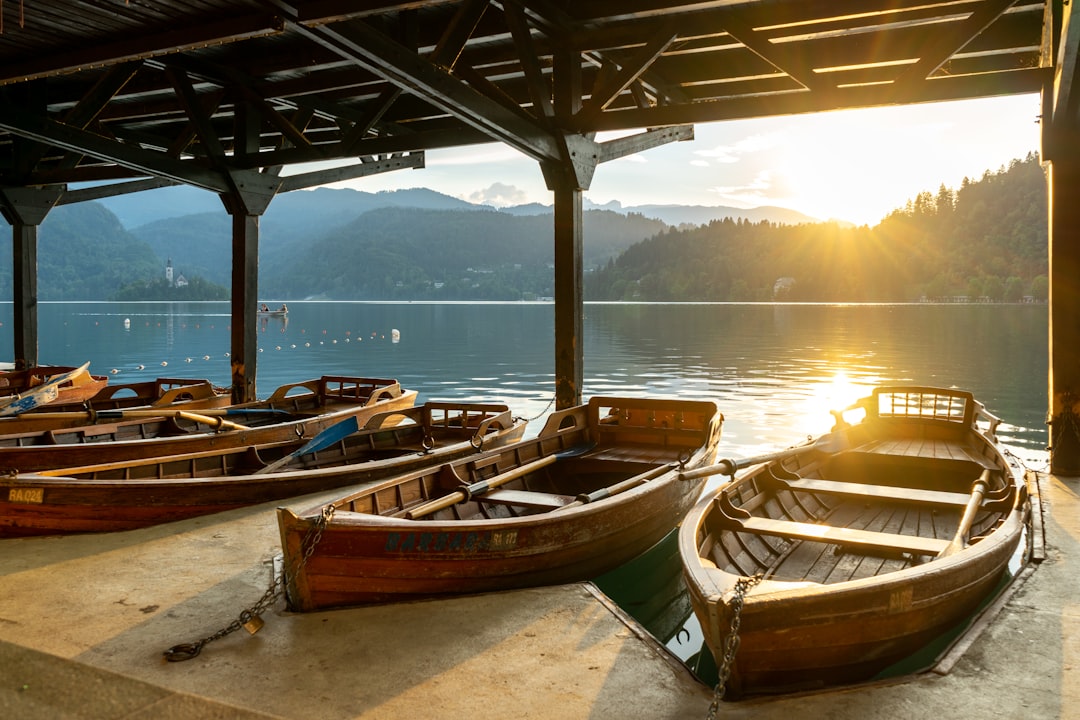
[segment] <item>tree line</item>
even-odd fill
[[[1047,192],[1044,171],[1033,152],[975,181],[965,178],[958,190],[941,185],[936,193],[922,192],[886,217],[876,226],[851,227],[832,222],[789,226],[724,219],[693,228],[669,229],[632,247],[586,278],[586,297],[593,300],[708,301],[913,302],[963,299],[1017,302],[1027,297],[1045,301],[1048,290]]]

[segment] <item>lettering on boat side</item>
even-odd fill
[[[37,504],[43,503],[43,488],[9,488],[8,501],[12,503]]]
[[[497,551],[511,549],[516,546],[517,530],[504,531],[462,532],[426,532],[388,533],[385,550],[389,552],[456,552],[467,553],[483,551]]]
[[[908,587],[890,593],[889,608],[890,613],[902,612],[911,609],[913,593],[912,588]]]

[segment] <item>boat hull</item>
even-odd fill
[[[713,403],[686,403],[686,409],[699,415],[695,430],[683,431],[694,438],[688,446],[636,446],[632,437],[619,444],[598,443],[585,425],[583,410],[564,411],[534,439],[520,442],[472,463],[496,468],[504,474],[552,459],[550,466],[513,483],[518,492],[535,495],[537,489],[565,492],[570,488],[597,491],[625,481],[629,489],[586,503],[563,494],[563,505],[511,516],[504,506],[495,507],[497,493],[479,495],[428,517],[410,519],[401,513],[439,494],[432,485],[421,491],[413,487],[425,478],[394,478],[363,495],[335,501],[333,517],[323,524],[325,508],[315,508],[299,514],[287,508],[278,509],[291,609],[306,611],[368,603],[566,583],[593,578],[643,553],[670,533],[699,496],[704,481],[681,479],[676,465],[681,456],[693,468],[714,458],[721,419]],[[428,469],[429,478],[442,472],[469,478],[472,468],[457,462],[452,467]],[[579,424],[567,431],[548,432],[569,417]],[[309,540],[321,528],[319,539],[313,546]],[[664,438],[661,431],[650,439]]]
[[[25,474],[0,479],[0,537],[121,531],[185,519],[349,485],[373,482],[391,475],[467,456],[520,439],[526,423],[513,420],[505,406],[458,403],[429,403],[423,406],[381,413],[364,428],[338,442],[335,447],[297,456],[280,469],[261,474],[270,462],[296,452],[303,445],[299,440],[260,448],[244,448],[158,458],[148,462],[113,463],[61,471],[68,474]]]
[[[0,471],[12,474],[110,462],[120,462],[174,455],[261,445],[313,437],[330,426],[352,417],[362,424],[376,413],[411,407],[415,402],[417,391],[402,389],[395,380],[327,376],[321,379],[283,386],[265,401],[229,406],[225,414],[216,413],[205,420],[197,419],[198,409],[186,415],[178,409],[151,409],[150,416],[105,423],[99,413],[99,423],[52,431],[0,436]],[[121,418],[144,412],[120,410]],[[229,427],[234,420],[244,428]]]
[[[954,427],[919,418],[906,425],[902,420],[856,426],[844,432],[843,449],[834,456],[809,446],[806,454],[779,467],[775,462],[754,468],[697,502],[680,528],[680,550],[689,594],[708,646],[720,667],[733,620],[732,609],[736,581],[761,572],[765,576],[747,592],[739,618],[739,642],[726,689],[730,696],[793,691],[864,681],[916,652],[969,617],[1006,576],[1022,537],[1027,510],[1022,469],[998,450],[996,443],[966,424]],[[974,519],[973,542],[952,546],[950,540],[963,524],[963,491],[977,478],[987,478],[996,499],[982,504]],[[823,533],[837,527],[854,532],[818,540],[793,534],[807,523]],[[895,548],[860,545],[879,533],[895,540]],[[952,458],[920,457],[916,448],[932,447],[954,453]],[[914,454],[906,456],[886,455],[879,451],[903,446]],[[928,538],[933,548],[918,551],[914,537]],[[894,482],[907,499],[893,499]],[[813,484],[829,476],[843,479]]]

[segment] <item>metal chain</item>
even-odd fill
[[[533,422],[544,416],[555,402],[557,396],[553,395],[544,408],[544,409],[534,416],[530,418],[518,418],[523,419],[529,422]]]
[[[319,517],[301,541],[301,554],[291,572],[283,568],[280,577],[275,573],[268,588],[256,603],[241,612],[236,620],[212,634],[195,642],[178,644],[164,651],[164,658],[169,662],[179,662],[195,658],[207,644],[225,637],[242,628],[248,629],[251,634],[256,633],[264,624],[260,616],[275,603],[283,594],[289,577],[295,577],[311,557],[322,538],[323,533],[335,511],[334,505],[327,505],[321,512]]]
[[[723,655],[718,672],[718,680],[714,690],[713,697],[707,716],[708,720],[715,720],[726,690],[726,684],[732,671],[736,654],[740,643],[739,633],[741,624],[741,614],[746,596],[751,588],[758,584],[764,577],[760,572],[751,577],[742,577],[736,583],[733,597],[729,604],[731,615],[730,629],[723,646]]]

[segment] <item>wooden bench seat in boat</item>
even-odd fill
[[[826,525],[756,517],[742,518],[724,517],[721,521],[727,530],[777,536],[795,540],[805,540],[836,544],[871,551],[884,551],[888,553],[908,553],[925,556],[936,556],[949,546],[950,540],[853,529]]]
[[[950,545],[950,540],[864,530],[820,524],[751,516],[747,511],[732,504],[726,492],[721,492],[714,501],[714,509],[706,516],[706,523],[715,536],[721,531],[731,531],[774,536],[795,540],[804,540],[841,545],[867,552],[883,552],[887,554],[906,553],[924,556],[937,556]]]
[[[925,504],[931,504],[962,508],[966,506],[971,496],[967,493],[927,490],[886,485],[877,485],[809,478],[796,479],[776,478],[777,483],[791,490],[865,498],[876,501],[890,501]]]
[[[576,499],[572,496],[524,490],[502,489],[496,489],[476,498],[485,503],[490,503],[551,510],[567,505]]]
[[[893,458],[904,458],[973,463],[983,468],[997,469],[995,465],[986,458],[969,451],[967,447],[959,443],[942,439],[907,438],[903,439],[880,440],[847,451],[852,454],[884,455]]]

